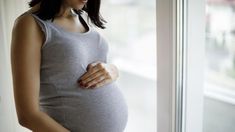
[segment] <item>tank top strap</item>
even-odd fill
[[[36,14],[29,12],[28,12],[34,19],[39,26],[41,30],[44,34],[45,40],[43,43],[42,47],[40,48],[43,48],[47,42],[48,42],[51,37],[51,33],[47,25],[45,20],[43,20],[36,15]]]

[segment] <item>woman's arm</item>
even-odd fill
[[[43,33],[31,15],[26,14],[16,19],[14,25],[12,32],[11,51],[11,61],[13,81],[14,95],[15,102],[18,119],[19,123],[23,126],[35,132],[68,132],[68,130],[58,123],[55,120],[39,109],[39,100],[40,80],[41,46],[44,41],[44,37]]]

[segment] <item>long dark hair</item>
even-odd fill
[[[39,10],[36,12],[39,17],[44,20],[52,19],[53,20],[56,14],[59,13],[62,2],[62,0],[32,0],[28,3],[30,7],[32,7],[37,4],[41,2]],[[89,1],[85,4],[87,5],[83,7],[82,10],[77,10],[73,9],[75,13],[77,13],[79,16],[82,11],[88,12],[87,13],[92,23],[94,24],[98,27],[102,29],[104,29],[105,28],[104,23],[106,23],[106,22],[103,18],[100,13],[100,8],[101,0],[87,0]]]

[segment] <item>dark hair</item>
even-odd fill
[[[37,4],[41,2],[39,10],[36,12],[39,17],[44,20],[52,19],[53,20],[56,14],[59,13],[62,2],[62,0],[32,0],[28,3],[30,7],[32,7]],[[82,11],[85,11],[88,15],[92,23],[96,25],[98,27],[102,29],[104,29],[105,28],[104,23],[106,23],[106,22],[101,15],[99,11],[100,11],[100,6],[101,0],[88,0],[88,1],[84,7],[83,6],[82,10],[77,10],[73,9],[76,14],[80,15]]]

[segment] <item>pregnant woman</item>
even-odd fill
[[[109,46],[107,42],[95,28],[96,27],[104,29],[104,20],[99,13],[100,5],[100,0],[33,0],[29,2],[31,8],[19,16],[15,21],[12,32],[11,53],[11,60],[13,80],[14,94],[17,115],[19,123],[23,126],[35,132],[123,132],[126,126],[128,119],[128,108],[123,95],[117,86],[115,81],[118,77],[118,70],[115,65],[107,63],[107,58]]]

